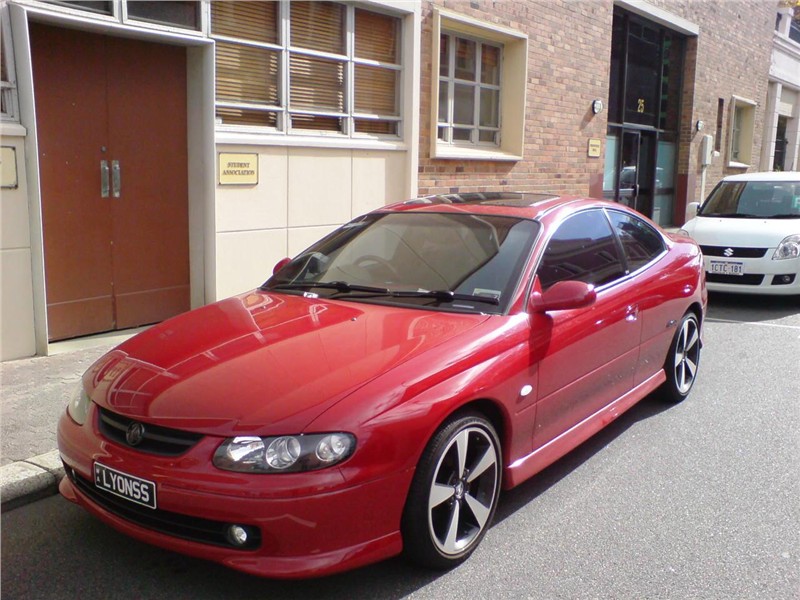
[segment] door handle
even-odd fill
[[[121,194],[121,176],[120,165],[118,160],[112,160],[112,165],[111,169],[112,173],[112,193],[114,198],[120,198]]]
[[[100,163],[101,185],[101,198],[109,198],[109,166],[107,160],[101,160]]]
[[[632,305],[627,307],[626,315],[625,320],[629,322],[633,322],[637,321],[639,313],[639,309],[637,305]]]

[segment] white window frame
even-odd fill
[[[2,95],[6,110],[0,114],[0,121],[19,123],[19,109],[16,82],[16,76],[12,37],[11,34],[10,22],[7,5],[0,7],[0,25],[1,29],[0,34],[2,38],[2,46],[0,50],[2,54],[1,60],[5,63],[7,80],[0,81],[0,93]]]
[[[345,55],[314,50],[292,45],[290,33],[290,2],[279,2],[279,20],[278,43],[264,43],[227,36],[211,34],[211,21],[209,8],[208,27],[209,37],[216,40],[262,48],[280,53],[280,60],[278,89],[279,105],[268,105],[215,101],[215,106],[274,112],[277,116],[277,127],[225,124],[217,121],[217,130],[229,132],[267,134],[284,137],[309,136],[323,138],[401,141],[403,133],[404,105],[403,73],[404,53],[404,15],[372,4],[337,3],[345,7]],[[291,108],[289,100],[290,83],[290,60],[292,55],[321,58],[345,64],[345,112]],[[399,63],[395,64],[355,57],[355,9],[360,9],[393,17],[398,20],[397,49]],[[395,97],[397,115],[381,115],[355,111],[355,65],[379,67],[396,72],[396,88]],[[291,127],[291,114],[341,118],[344,123],[342,130],[337,132]],[[360,133],[355,131],[355,119],[391,121],[396,123],[396,134],[380,134]]]
[[[431,90],[431,116],[430,127],[431,157],[436,159],[518,161],[522,159],[524,150],[528,54],[528,36],[513,29],[482,21],[444,9],[434,8],[434,14],[431,51],[432,55]],[[502,90],[499,101],[498,131],[499,145],[487,143],[478,144],[454,142],[451,137],[439,140],[439,88],[441,79],[448,83],[448,77],[454,77],[454,72],[450,70],[447,77],[440,78],[440,41],[443,34],[456,36],[501,47],[500,85],[496,87]],[[452,93],[448,90],[448,117],[452,117]],[[479,102],[475,102],[475,108],[479,111]],[[475,86],[485,86],[478,81]]]
[[[728,166],[735,168],[748,168],[752,163],[753,158],[752,153],[755,119],[755,111],[757,103],[751,100],[733,95],[729,107]]]

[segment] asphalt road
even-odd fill
[[[417,570],[397,559],[325,579],[296,582],[270,581],[237,573],[219,566],[153,548],[118,534],[57,496],[2,514],[2,599],[80,598],[89,599],[317,598],[560,599],[800,599],[800,302],[714,295],[705,333],[700,376],[688,401],[670,408],[648,398],[595,437],[532,480],[502,496],[496,520],[480,548],[466,564],[445,574]]]

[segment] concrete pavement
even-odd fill
[[[105,352],[131,334],[114,337],[104,337],[87,342],[62,346],[60,353],[45,357],[36,357],[0,363],[0,468],[0,499],[3,512],[57,492],[57,485],[64,473],[56,446],[56,426],[72,392],[84,371]],[[80,347],[88,343],[92,347]]]

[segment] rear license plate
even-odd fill
[[[716,274],[740,276],[744,275],[743,262],[713,261],[710,261],[710,273]]]
[[[95,462],[94,467],[94,475],[96,487],[130,501],[152,509],[157,508],[155,483],[150,481],[127,474]]]

